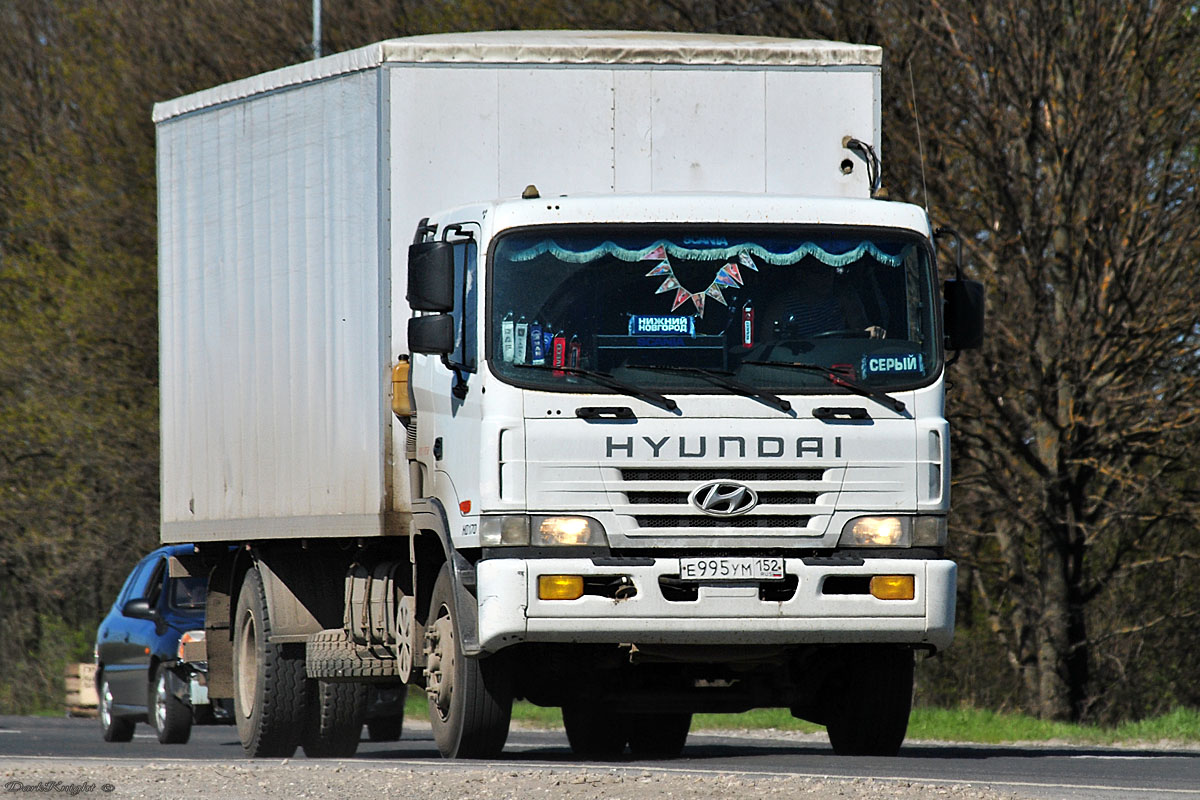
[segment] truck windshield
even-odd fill
[[[923,384],[936,372],[940,353],[935,337],[933,278],[928,247],[919,235],[843,228],[750,230],[746,228],[586,227],[517,230],[496,240],[490,273],[491,288],[489,354],[495,372],[512,383],[559,391],[596,391],[596,384],[566,370],[522,369],[522,365],[594,370],[646,389],[677,393],[730,391],[712,373],[732,378],[742,385],[782,393],[841,391],[818,366],[872,389],[895,390]]]

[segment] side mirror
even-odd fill
[[[122,607],[122,614],[129,617],[143,619],[153,620],[157,618],[157,612],[152,608],[147,600],[143,598],[130,600]]]
[[[407,293],[406,297],[411,308],[416,311],[448,312],[454,308],[454,249],[451,243],[444,241],[428,241],[411,244],[409,248]]]
[[[984,336],[985,314],[985,289],[980,282],[961,279],[947,280],[943,285],[945,331],[948,349],[953,350],[977,349],[982,346]]]
[[[408,323],[408,347],[414,353],[437,355],[448,355],[454,351],[455,334],[453,317],[447,313],[411,318]]]

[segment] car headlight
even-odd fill
[[[854,547],[939,547],[945,545],[947,537],[946,517],[942,516],[896,516],[866,516],[852,519],[844,526],[839,541],[839,546]]]
[[[607,537],[602,525],[596,520],[586,517],[570,515],[538,516],[517,515],[483,516],[480,523],[480,544],[485,547],[518,546],[554,547],[563,546],[607,546]]]

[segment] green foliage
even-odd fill
[[[956,465],[954,555],[960,561],[959,630],[955,647],[918,669],[918,695],[931,705],[1019,709],[1111,723],[1159,714],[1160,725],[1194,729],[1194,715],[1172,708],[1200,706],[1200,663],[1185,656],[1197,649],[1200,496],[1196,455],[1197,240],[1198,106],[1194,77],[1200,67],[1200,29],[1192,2],[1121,5],[949,0],[939,4],[853,0],[787,4],[742,0],[415,0],[326,0],[325,52],[343,51],[392,36],[485,28],[616,28],[832,38],[883,44],[885,178],[893,197],[925,202],[924,179],[934,217],[965,232],[970,266],[990,291],[989,347],[950,372]],[[157,542],[158,484],[156,269],[153,103],[309,58],[310,1],[24,0],[0,5],[0,622],[0,713],[52,707],[60,696],[62,659],[76,660],[132,564]],[[926,139],[917,148],[918,108]]]
[[[65,672],[68,665],[91,661],[95,630],[94,626],[73,627],[61,619],[45,614],[39,614],[33,621],[33,628],[37,634],[30,647],[22,654],[23,658],[14,659],[10,670],[0,675],[0,706],[7,713],[23,714],[38,713],[62,713],[65,690]]]

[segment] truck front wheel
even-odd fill
[[[444,564],[433,587],[426,636],[426,688],[432,729],[439,751],[447,758],[490,758],[499,755],[507,738],[513,699],[513,682],[509,658],[503,655],[468,658],[462,654],[458,623],[458,614],[449,567]]]
[[[306,677],[303,657],[293,652],[296,647],[269,642],[270,622],[262,581],[258,571],[252,568],[246,573],[236,609],[232,660],[235,715],[239,735],[245,754],[250,757],[289,757],[296,751],[305,723],[306,699]]]
[[[905,738],[911,707],[914,671],[913,652],[906,648],[882,645],[847,649],[834,686],[827,687],[825,719],[829,739],[835,753],[842,755],[893,756],[897,754]]]

